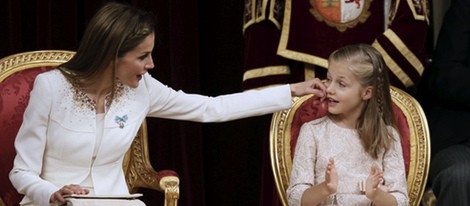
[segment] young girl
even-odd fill
[[[381,55],[371,45],[359,44],[341,48],[330,55],[324,102],[328,109],[328,114],[324,117],[305,123],[301,128],[296,146],[289,186],[287,190],[287,196],[289,205],[390,205],[408,205],[408,198],[404,163],[399,135],[394,123],[387,68]]]

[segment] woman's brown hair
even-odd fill
[[[150,13],[136,8],[130,5],[111,2],[100,8],[90,21],[85,31],[78,49],[74,57],[69,61],[63,64],[58,67],[69,81],[76,86],[85,88],[102,78],[105,69],[112,65],[113,69],[112,76],[107,77],[112,81],[111,89],[115,83],[115,68],[116,60],[121,57],[144,41],[144,39],[155,31],[155,21],[154,16]]]

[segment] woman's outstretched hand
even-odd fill
[[[313,94],[323,99],[324,98],[326,97],[326,88],[324,84],[320,79],[316,78],[315,79],[297,83],[291,84],[290,87],[292,96],[301,96],[311,94]]]
[[[66,185],[62,187],[62,188],[55,192],[54,192],[50,198],[50,203],[58,203],[62,204],[66,202],[65,201],[64,195],[74,195],[72,194],[81,195],[85,195],[89,193],[89,190],[83,188],[79,186],[81,185],[71,184],[70,185]]]

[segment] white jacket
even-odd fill
[[[96,135],[96,114],[91,104],[87,103],[84,94],[73,88],[58,70],[53,70],[39,75],[35,81],[29,103],[24,114],[24,119],[16,139],[15,144],[17,155],[14,161],[14,166],[10,173],[10,179],[15,188],[25,196],[22,203],[32,202],[36,205],[49,205],[49,199],[52,194],[63,186],[70,184],[79,184],[91,173],[95,195],[108,195],[129,194],[122,169],[123,158],[140,126],[146,116],[202,122],[214,122],[227,121],[252,116],[266,114],[291,107],[291,96],[288,84],[259,91],[251,91],[215,97],[189,94],[169,88],[147,74],[143,78],[138,87],[133,89],[122,84],[116,95],[115,99],[106,113],[102,141],[93,166],[92,159]]]

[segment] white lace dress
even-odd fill
[[[290,206],[295,206],[300,205],[300,200],[305,190],[312,186],[323,182],[325,178],[325,171],[330,158],[334,159],[339,181],[337,192],[326,199],[321,205],[345,205],[349,206],[360,205],[371,205],[371,203],[361,191],[359,186],[361,182],[366,180],[370,173],[371,164],[375,163],[384,173],[384,185],[395,198],[400,206],[404,205],[408,205],[408,200],[405,169],[401,146],[399,139],[399,135],[395,129],[393,129],[393,136],[395,141],[392,148],[386,152],[381,152],[378,159],[374,159],[366,153],[361,143],[358,135],[355,129],[342,128],[335,124],[327,117],[323,117],[304,124],[300,131],[296,146],[289,186],[287,190],[287,197]]]

